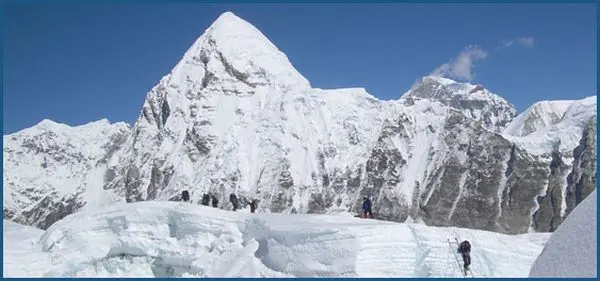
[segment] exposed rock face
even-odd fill
[[[573,152],[573,167],[571,172],[567,178],[568,185],[566,191],[566,203],[567,207],[566,212],[569,213],[590,194],[595,190],[596,180],[596,133],[597,123],[596,116],[595,116],[591,118],[590,117],[588,125],[585,129],[579,144]]]
[[[230,209],[229,194],[236,193],[243,207],[253,199],[259,199],[259,211],[294,213],[326,213],[335,209],[360,212],[362,196],[371,196],[374,212],[381,219],[398,221],[415,220],[431,225],[467,227],[509,233],[554,230],[571,209],[595,189],[595,97],[567,110],[561,120],[523,137],[500,134],[517,113],[511,104],[480,86],[457,83],[443,78],[425,77],[398,101],[379,101],[362,89],[323,90],[311,88],[309,82],[296,71],[285,55],[252,26],[230,13],[225,13],[194,44],[175,67],[148,95],[135,125],[130,129],[124,125],[106,125],[88,138],[85,128],[64,126],[63,135],[53,135],[54,129],[38,130],[41,125],[4,137],[5,217],[45,228],[68,213],[109,204],[150,200],[178,200],[182,190],[190,190],[191,202],[199,203],[204,193],[211,193],[219,199],[221,208]],[[547,136],[561,135],[556,140],[546,144]],[[65,179],[56,181],[58,170]],[[45,158],[56,159],[50,162],[38,161]],[[34,166],[35,173],[26,173]]]

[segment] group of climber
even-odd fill
[[[219,200],[215,194],[209,194],[205,193],[202,197],[201,204],[205,206],[211,205],[215,208],[218,208]],[[240,201],[234,193],[230,193],[229,200],[233,207],[233,211],[236,211],[240,209]],[[254,214],[258,207],[258,199],[254,199],[249,203],[251,212]],[[181,196],[181,200],[185,202],[190,202],[190,196],[188,190],[183,190]]]
[[[470,254],[471,246],[469,242],[466,240],[459,244],[458,251],[462,257],[463,261],[463,265],[465,274],[469,269],[471,262]],[[360,216],[362,218],[373,218],[372,207],[372,200],[367,196],[363,196],[362,209]],[[207,206],[211,203],[212,198],[212,207],[218,208],[218,198],[213,194],[208,194],[204,193],[200,204]],[[233,211],[240,209],[240,201],[234,193],[230,193],[229,200],[233,207]],[[258,206],[258,200],[254,199],[249,203],[251,212],[254,214]],[[190,196],[188,191],[184,190],[181,195],[182,201],[186,202],[190,201]]]
[[[372,209],[372,202],[369,197],[365,196],[363,199],[361,217],[364,218],[373,218]],[[218,198],[213,194],[208,194],[204,193],[200,204],[207,206],[212,202],[212,207],[218,208]],[[240,209],[240,201],[234,193],[230,193],[229,200],[233,207],[233,211]],[[258,200],[254,199],[249,203],[251,212],[254,214],[258,206]],[[190,201],[190,196],[188,191],[184,190],[181,195],[182,201],[186,202]]]
[[[362,210],[360,217],[365,218],[373,218],[372,207],[372,201],[368,196],[363,197]],[[219,201],[215,194],[210,194],[204,193],[200,204],[207,206],[212,202],[212,207],[218,208]],[[234,193],[230,193],[229,200],[233,207],[233,211],[240,209],[240,201]],[[251,212],[254,214],[258,206],[258,200],[254,199],[249,203]],[[190,201],[190,196],[188,191],[184,190],[181,195],[182,201],[186,202]]]

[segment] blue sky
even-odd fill
[[[442,4],[294,4],[226,4],[166,3],[142,4],[57,4],[47,3],[4,6],[4,135],[36,124],[45,118],[75,126],[104,118],[133,123],[138,116],[146,94],[178,61],[195,40],[223,12],[232,11],[258,28],[289,57],[292,63],[316,88],[363,87],[380,99],[397,99],[420,77],[442,68],[444,74],[481,84],[510,101],[521,111],[537,100],[577,99],[596,94],[597,78],[596,7],[589,4],[560,5],[556,4],[536,5],[495,4],[491,5]]]

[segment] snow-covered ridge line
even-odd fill
[[[141,202],[110,207],[94,212],[85,211],[69,216],[52,226],[40,237],[39,242],[20,252],[9,246],[9,257],[5,251],[5,261],[30,259],[35,261],[36,268],[28,268],[28,264],[10,264],[10,276],[54,277],[59,276],[81,277],[85,276],[236,277],[457,277],[461,275],[447,241],[456,235],[470,240],[474,247],[472,269],[477,277],[524,277],[549,234],[506,235],[483,231],[393,223],[342,216],[319,215],[254,214],[224,211],[192,204],[167,202]],[[19,237],[5,237],[5,241],[19,240]]]
[[[514,119],[506,128],[503,132],[504,134],[521,137],[543,128],[553,125],[560,121],[563,117],[568,108],[575,100],[559,100],[557,101],[540,101],[532,105]]]
[[[72,134],[73,136],[77,136],[83,133],[87,132],[91,133],[99,131],[110,127],[125,128],[129,129],[131,125],[125,122],[120,122],[122,121],[111,123],[106,117],[101,119],[84,124],[73,126],[63,123],[59,123],[49,119],[44,119],[33,126],[10,134],[3,135],[4,139],[12,136],[26,134],[37,134],[43,131],[51,131],[55,133],[59,132]]]
[[[597,96],[591,96],[580,100],[566,101],[559,101],[554,104],[548,101],[539,103],[534,105],[527,111],[517,117],[507,128],[503,133],[504,137],[512,141],[529,152],[540,155],[545,154],[549,154],[555,151],[560,151],[567,155],[571,153],[579,143],[583,133],[591,119],[596,119],[597,113]]]

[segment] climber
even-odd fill
[[[189,192],[186,190],[185,189],[182,193],[182,197],[181,195],[183,201],[186,202],[188,202],[190,199]]]
[[[237,196],[233,193],[231,193],[229,198],[231,203],[232,203],[233,207],[233,211],[237,211],[235,210],[239,209],[239,202]]]
[[[255,213],[255,212],[257,208],[257,204],[258,204],[256,199],[253,199],[251,203],[250,202],[251,213]]]
[[[210,201],[210,197],[209,195],[205,193],[202,198],[201,204],[207,206],[208,206]]]
[[[218,206],[218,198],[214,195],[212,195],[212,207],[217,208]]]
[[[370,199],[366,196],[363,198],[362,211],[362,217],[365,218],[369,217],[371,218],[373,217],[372,212],[372,203]]]
[[[459,245],[458,252],[461,253],[464,263],[464,268],[465,274],[469,269],[470,263],[471,265],[471,260],[470,255],[471,247],[470,243],[466,240]]]

